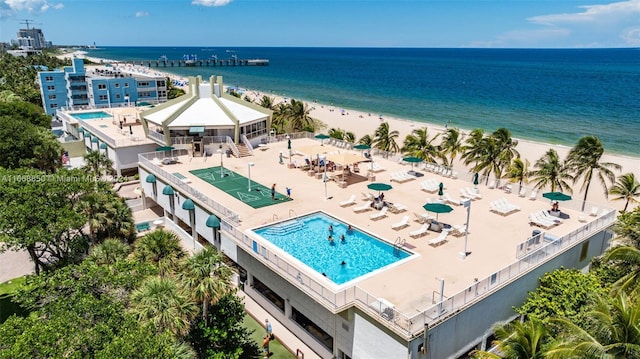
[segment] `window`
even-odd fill
[[[54,94],[52,95],[48,95],[48,99],[53,100],[57,99],[56,98],[56,95]]]
[[[138,86],[141,87],[149,87],[150,85],[151,84],[147,81],[143,81],[145,82],[138,82]]]
[[[99,99],[100,101],[104,101],[108,100],[108,96],[106,95],[99,95]]]
[[[106,89],[106,85],[104,84],[98,84],[98,88],[99,90],[103,90]]]
[[[129,83],[124,83],[124,87],[127,88],[129,87]]]
[[[121,97],[121,95],[120,94],[116,94],[116,99],[120,99]]]
[[[46,82],[52,82],[53,80],[53,76],[46,76],[45,79]]]
[[[58,106],[56,103],[52,103],[54,104],[50,104],[50,108],[54,109],[59,107]]]
[[[116,88],[120,88],[120,84],[119,83],[115,83],[114,86]]]
[[[47,90],[52,91],[56,90],[55,89],[55,86],[51,85],[48,85],[47,88]]]

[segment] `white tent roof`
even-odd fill
[[[144,116],[144,118],[153,123],[157,125],[161,125],[165,120],[179,109],[184,103],[187,99],[185,100],[169,106],[165,108],[153,113],[149,115]]]
[[[217,126],[234,126],[233,122],[222,109],[211,99],[200,99],[190,106],[169,124],[169,127],[179,127],[202,126],[208,127]]]

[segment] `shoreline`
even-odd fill
[[[406,136],[416,129],[427,127],[430,139],[437,134],[441,134],[446,130],[445,126],[432,123],[375,114],[359,110],[354,110],[316,102],[305,99],[299,99],[310,108],[310,116],[323,122],[327,127],[321,132],[327,133],[332,128],[341,129],[355,134],[356,141],[367,134],[372,135],[382,122],[388,122],[391,131],[398,131],[397,143],[401,147]],[[514,137],[518,142],[517,149],[523,159],[529,160],[531,170],[536,161],[543,156],[546,151],[552,147],[563,160],[573,146],[555,144]],[[600,162],[612,162],[623,166],[621,171],[614,171],[616,177],[622,174],[631,172],[640,177],[640,174],[634,172],[640,170],[640,157],[607,152],[605,147],[605,151]],[[620,210],[624,207],[625,201],[612,201],[607,199],[599,182],[595,178],[587,198],[588,202],[603,204]],[[254,101],[265,95],[274,99],[274,103],[284,102],[285,96],[233,85],[225,85],[225,87],[240,87],[244,91],[243,98],[246,94]],[[96,63],[105,62],[117,63],[119,61],[85,56],[87,52],[77,51],[60,55],[66,57],[84,57]],[[164,70],[153,69],[153,73],[163,75],[172,79],[185,81],[185,78]],[[581,190],[581,180],[572,185],[574,198],[582,199],[584,194]],[[468,172],[468,167],[461,163],[459,154],[452,164],[454,168]],[[143,73],[150,71],[146,67],[132,65],[133,71]],[[470,130],[460,130],[466,134]],[[182,87],[188,92],[188,86]],[[440,142],[437,138],[435,143]],[[632,203],[630,209],[634,208]]]

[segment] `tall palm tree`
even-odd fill
[[[374,145],[373,144],[373,138],[372,136],[367,134],[368,135],[365,135],[358,140],[358,144],[362,144],[370,146]]]
[[[476,167],[480,160],[483,149],[481,145],[484,137],[484,131],[481,129],[473,129],[464,142],[462,158],[464,159],[464,164],[467,165],[474,164],[474,167]]]
[[[399,152],[399,147],[396,141],[400,133],[396,130],[391,131],[388,122],[383,122],[376,130],[374,134],[373,139],[372,146],[377,149],[386,152],[387,154],[391,152]]]
[[[207,317],[209,304],[217,302],[220,297],[225,295],[229,289],[229,282],[232,274],[232,270],[224,264],[222,255],[213,247],[207,246],[201,251],[188,258],[181,273],[182,282],[187,287],[194,298],[198,303],[202,303],[202,317],[204,321]]]
[[[505,128],[499,128],[490,135],[496,140],[500,155],[499,155],[501,163],[505,164],[509,164],[514,158],[519,158],[520,155],[516,148],[518,144],[518,141],[513,139],[509,130]]]
[[[478,351],[473,353],[473,358],[495,358],[518,359],[540,359],[545,358],[546,353],[544,346],[550,339],[549,331],[541,321],[531,318],[523,323],[517,320],[504,326],[500,326],[495,329],[495,335],[497,339],[495,343],[498,347],[502,355],[500,356],[490,353]]]
[[[143,262],[147,262],[157,266],[160,272],[163,276],[172,272],[177,268],[180,259],[184,257],[185,253],[180,244],[180,240],[175,233],[161,229],[158,229],[145,235],[137,240],[134,245],[134,249],[132,255],[134,259]]]
[[[161,333],[166,330],[178,337],[182,337],[188,333],[191,321],[195,316],[197,312],[197,308],[194,302],[190,298],[186,290],[180,286],[176,281],[170,278],[150,277],[141,284],[139,288],[132,292],[130,299],[131,303],[131,310],[136,317],[143,322],[149,322]]]
[[[91,248],[90,254],[88,259],[100,265],[106,264],[110,265],[115,263],[118,261],[123,260],[127,257],[131,250],[130,246],[117,239],[107,239],[102,243]]]
[[[594,136],[590,135],[581,138],[576,145],[570,151],[567,157],[567,165],[574,175],[574,184],[581,177],[583,177],[583,183],[581,188],[584,192],[582,208],[584,210],[591,182],[594,176],[600,181],[605,190],[605,197],[608,197],[607,184],[607,180],[612,184],[615,180],[615,176],[611,169],[620,170],[621,165],[609,162],[600,162],[604,149],[600,140]]]
[[[636,292],[640,290],[640,249],[630,246],[618,246],[607,252],[603,257],[604,262],[614,261],[613,265],[616,266],[616,262],[622,262],[628,270],[628,273],[616,281],[612,287],[612,291],[615,295],[621,292]]]
[[[113,163],[112,160],[107,157],[106,154],[96,151],[91,150],[84,155],[84,159],[85,163],[84,169],[94,176],[98,177],[111,172]]]
[[[535,182],[534,188],[542,189],[549,186],[552,192],[560,191],[565,192],[572,193],[573,191],[571,187],[567,181],[574,179],[569,173],[569,169],[561,160],[557,152],[553,149],[549,149],[534,165],[535,170],[531,171],[532,181]]]
[[[407,135],[404,141],[404,145],[401,150],[402,153],[411,156],[423,159],[425,161],[435,163],[437,158],[442,159],[443,157],[440,152],[438,147],[432,143],[438,138],[438,134],[431,138],[429,138],[427,127],[418,129],[414,129],[411,134]]]
[[[640,203],[638,199],[640,196],[640,183],[635,177],[634,173],[626,173],[618,177],[616,182],[609,189],[609,194],[617,196],[611,199],[614,200],[626,200],[626,202],[623,211],[627,211],[629,203]]]
[[[590,323],[584,329],[566,319],[557,319],[553,321],[562,326],[564,340],[555,348],[547,352],[549,358],[640,358],[640,327],[639,323],[640,313],[640,301],[636,298],[631,298],[621,292],[614,298],[609,300],[600,298],[593,309],[589,314]]]
[[[278,134],[286,133],[287,129],[288,107],[285,103],[280,103],[274,106],[273,105],[273,110],[271,126],[275,129]]]
[[[460,130],[456,128],[448,128],[444,133],[440,144],[440,148],[443,152],[443,154],[449,155],[448,160],[446,156],[442,156],[446,160],[445,165],[452,166],[455,159],[458,153],[464,153],[464,147],[463,140],[464,136]]]
[[[476,157],[476,165],[473,170],[476,172],[482,172],[486,177],[487,184],[492,171],[498,180],[503,177],[504,168],[510,165],[512,159],[520,157],[518,152],[515,148],[519,142],[512,139],[511,134],[506,128],[499,128],[490,135],[482,138],[479,142]]]
[[[345,131],[339,128],[330,128],[328,131],[328,136],[335,139],[342,140],[344,139],[345,135]]]
[[[523,183],[527,183],[530,175],[529,166],[530,165],[529,161],[525,159],[524,161],[520,158],[515,158],[512,162],[504,176],[504,177],[509,179],[511,183],[519,183],[519,191],[522,190]]]
[[[355,137],[356,137],[354,133],[349,131],[346,131],[344,135],[344,141],[351,143],[354,143],[355,141]]]

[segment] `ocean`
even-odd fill
[[[403,48],[338,48],[128,47],[107,47],[88,50],[90,56],[119,60],[156,60],[164,55],[170,60],[181,60],[185,54],[193,54],[203,61],[215,54],[220,60],[236,55],[241,59],[267,58],[270,66],[208,67],[169,67],[160,69],[183,77],[200,75],[206,80],[212,75],[223,75],[224,83],[307,101],[316,101],[342,108],[471,130],[477,128],[492,131],[500,127],[508,128],[514,137],[571,147],[584,135],[592,134],[600,138],[607,152],[637,157],[640,129],[640,49],[443,49]]]

